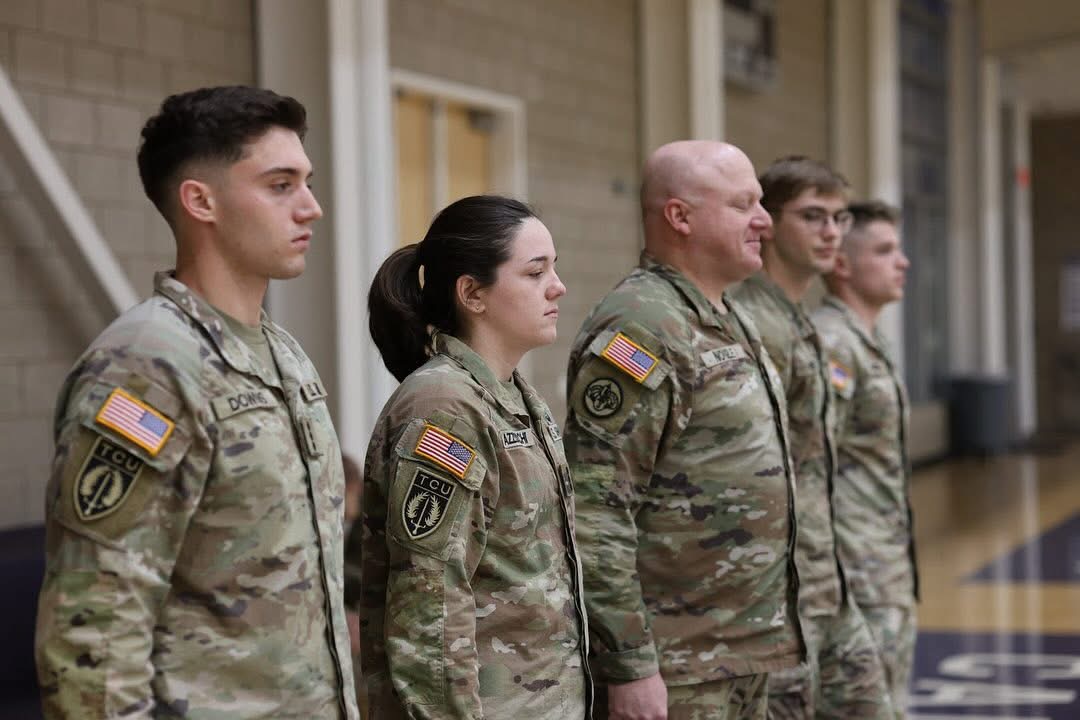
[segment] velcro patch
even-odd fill
[[[115,388],[95,416],[95,422],[109,428],[146,450],[152,458],[161,450],[174,428],[173,422],[153,408],[120,388]]]
[[[839,393],[843,393],[848,387],[851,381],[851,373],[846,367],[835,361],[829,360],[829,376],[835,390]]]
[[[475,457],[476,453],[472,448],[451,434],[432,425],[425,425],[413,452],[432,461],[449,471],[460,479],[464,478]]]
[[[743,346],[739,344],[735,344],[710,350],[701,354],[701,360],[707,369],[715,366],[736,360],[746,358],[747,354]]]
[[[81,468],[73,487],[73,500],[77,517],[84,522],[100,519],[116,511],[129,496],[144,465],[142,460],[104,437],[98,437]]]
[[[640,345],[632,340],[620,331],[612,339],[603,350],[600,355],[617,367],[623,370],[639,383],[643,383],[657,366],[659,362],[658,358]]]
[[[435,531],[446,517],[448,507],[456,489],[455,484],[437,477],[421,467],[414,476],[402,504],[402,519],[406,532],[411,539],[416,540],[426,537]]]
[[[277,401],[269,389],[252,389],[238,392],[228,395],[214,398],[211,403],[215,415],[219,420],[223,420],[243,412],[259,408],[273,408],[277,406]]]
[[[301,385],[301,393],[305,401],[309,403],[327,397],[327,393],[320,381],[315,380]]]
[[[529,447],[533,446],[533,439],[528,429],[503,431],[502,433],[502,440],[504,449],[511,449]]]
[[[601,377],[590,382],[585,388],[582,399],[585,409],[592,415],[599,418],[605,418],[613,415],[621,409],[623,402],[623,389],[614,378]]]

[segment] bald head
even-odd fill
[[[662,213],[665,203],[673,198],[694,202],[717,184],[717,171],[723,177],[729,177],[734,170],[752,166],[746,155],[734,145],[715,141],[689,140],[668,143],[655,150],[645,163],[641,193],[641,205],[643,218],[647,220],[649,216]]]

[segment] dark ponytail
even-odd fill
[[[446,207],[436,216],[422,242],[399,249],[389,256],[376,273],[368,298],[370,332],[388,370],[400,381],[426,362],[430,328],[449,334],[458,334],[459,326],[455,296],[457,279],[464,275],[472,276],[484,287],[495,282],[498,267],[510,258],[512,241],[524,221],[537,215],[525,203],[495,194],[462,198]],[[420,284],[420,267],[423,271],[424,283]]]

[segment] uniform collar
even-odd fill
[[[466,370],[488,393],[492,395],[507,412],[514,416],[519,415],[515,409],[517,403],[515,399],[481,357],[465,343],[452,335],[440,332],[435,335],[433,343],[436,353],[447,356]],[[511,379],[522,392],[522,397],[528,406],[531,396],[530,389],[521,379],[518,373],[515,369]]]
[[[206,301],[174,277],[174,270],[157,272],[154,277],[154,291],[167,298],[179,307],[194,323],[203,328],[223,360],[234,370],[259,377],[264,383],[275,386],[280,384],[274,372],[264,367],[247,345],[231,331],[215,309]],[[260,310],[260,323],[264,330],[268,330],[268,339],[277,339],[266,311]]]
[[[718,327],[722,326],[721,315],[713,304],[693,282],[680,271],[672,266],[659,262],[644,250],[640,258],[639,267],[645,271],[659,275],[672,284],[694,310],[703,325]],[[724,304],[730,313],[731,305],[727,303],[725,294]]]
[[[814,328],[807,315],[803,304],[794,302],[787,296],[786,292],[763,271],[760,271],[743,281],[744,285],[754,288],[768,297],[778,306],[787,312],[794,323],[798,326],[803,337],[814,334]]]
[[[862,321],[856,314],[852,308],[836,295],[829,293],[823,298],[823,304],[828,306],[841,313],[849,327],[855,332],[862,342],[886,360],[891,368],[892,362],[888,343],[876,326],[871,333],[867,331]]]

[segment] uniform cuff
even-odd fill
[[[590,661],[590,669],[597,678],[603,682],[610,684],[619,684],[649,677],[659,672],[659,667],[655,645],[651,642],[640,647],[619,652],[607,652],[594,655]]]

